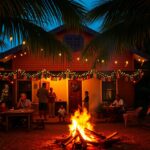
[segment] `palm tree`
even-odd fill
[[[103,19],[103,23],[100,32],[100,34],[92,40],[90,44],[85,48],[84,54],[88,54],[89,53],[91,49],[96,51],[98,56],[96,56],[101,58],[109,55],[112,51],[117,53],[128,50],[135,49],[144,50],[146,51],[147,46],[150,41],[150,1],[148,0],[103,0],[105,1],[99,0],[96,4],[95,2],[95,6],[88,14],[88,18],[90,22],[97,21],[95,20]]]
[[[60,42],[61,41],[56,40],[55,36],[50,33],[45,31],[42,27],[46,24],[54,24],[55,22],[62,23],[70,27],[80,27],[81,21],[85,12],[85,9],[79,4],[73,1],[69,0],[15,0],[6,0],[0,2],[0,34],[2,38],[0,39],[5,39],[5,37],[13,36],[13,42],[19,42],[19,44],[22,44],[22,40],[25,40],[29,49],[36,51],[42,48],[46,50],[46,54],[54,54],[59,50],[63,51],[68,52],[68,47]]]

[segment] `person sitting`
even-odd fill
[[[124,106],[124,102],[123,99],[121,99],[119,95],[116,95],[116,97],[112,104],[109,106],[116,107],[123,107]]]
[[[17,104],[17,108],[26,109],[26,108],[30,109],[31,107],[31,102],[28,98],[27,100],[27,97],[25,93],[21,93],[20,98]]]
[[[20,98],[17,104],[17,109],[30,109],[31,107],[31,102],[28,98],[27,100],[27,97],[25,93],[21,93],[20,96]],[[24,127],[25,126],[26,128],[27,124],[27,118],[25,117],[15,117],[17,118],[13,118],[12,122],[14,127],[16,128],[17,127],[22,127],[20,126]]]
[[[66,111],[63,105],[62,104],[58,111],[59,122],[65,122]]]
[[[112,104],[109,106],[113,108],[112,119],[114,121],[123,121],[123,116],[122,116],[125,111],[124,107],[124,103],[123,99],[121,99],[119,95],[116,95],[116,97]]]

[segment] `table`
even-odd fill
[[[113,121],[114,122],[118,121],[122,121],[123,117],[123,111],[121,107],[107,106],[103,106],[103,115],[108,118],[109,118],[109,121]]]
[[[1,112],[1,115],[5,117],[6,121],[6,131],[10,130],[9,129],[9,119],[12,117],[17,117],[22,116],[23,117],[27,117],[28,126],[27,126],[29,130],[31,127],[31,117],[34,111],[33,109],[19,109],[17,110],[8,110],[4,112]]]

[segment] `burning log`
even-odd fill
[[[73,136],[75,137],[71,136],[71,138],[69,138],[66,142],[62,142],[61,144],[64,148],[65,147],[69,144],[75,139],[76,139],[77,135]]]
[[[83,149],[81,150],[86,150],[88,145],[98,147],[108,147],[120,141],[119,139],[114,138],[118,133],[119,132],[115,132],[107,136],[104,136],[104,135],[100,133],[97,133],[91,129],[93,129],[92,123],[91,125],[89,121],[90,117],[90,115],[86,112],[88,111],[79,112],[81,111],[76,111],[74,115],[71,119],[72,120],[72,124],[69,125],[70,131],[70,135],[67,137],[63,139],[59,139],[54,142],[58,144],[59,144],[65,148],[68,146],[72,146],[72,150]]]
[[[108,140],[109,140],[118,134],[118,132],[115,132],[110,135],[106,137],[105,141]]]
[[[78,135],[80,139],[82,144],[82,148],[85,149],[87,146],[87,144],[86,139],[85,141],[78,129],[77,130],[77,135]]]
[[[94,146],[98,146],[102,143],[99,142],[93,141],[87,141],[89,145],[90,144]]]
[[[103,135],[95,132],[86,128],[85,127],[85,131],[88,132],[93,135],[101,139],[105,139],[107,138]]]
[[[118,134],[118,132],[115,132],[111,134],[112,135],[107,136],[103,143],[103,147],[108,148],[106,147],[110,147],[114,144],[120,142],[120,139],[118,138],[116,139],[112,138]]]
[[[63,143],[69,140],[72,136],[73,135],[70,135],[68,136],[64,139],[57,139],[56,138],[55,143]]]

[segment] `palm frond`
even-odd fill
[[[5,35],[11,35],[13,32],[13,40],[14,44],[22,44],[22,41],[25,40],[28,47],[33,53],[37,53],[41,50],[39,49],[44,49],[44,54],[47,55],[54,55],[59,53],[57,52],[61,52],[64,53],[68,56],[71,56],[70,53],[69,47],[61,42],[62,41],[57,40],[55,36],[54,35],[50,33],[45,31],[44,29],[37,25],[33,23],[23,19],[13,18],[11,19],[13,23],[14,24],[10,24],[10,22],[8,18],[7,18],[3,20],[7,26],[7,27],[3,29]]]
[[[60,16],[55,15],[58,17],[61,17],[61,19],[68,27],[79,28],[81,27],[81,24],[83,20],[84,17],[85,19],[85,15],[86,11],[85,7],[78,3],[74,1],[70,0],[53,0],[54,5],[55,5],[58,10],[58,15]]]
[[[130,50],[138,47],[138,48],[142,49],[145,48],[145,42],[150,39],[150,8],[149,10],[150,5],[150,1],[146,0],[131,0],[133,1],[127,0],[109,0],[102,3],[97,3],[97,5],[88,15],[90,21],[92,21],[96,20],[100,17],[103,17],[103,22],[101,30],[101,35],[95,38],[95,41],[93,40],[90,45],[86,48],[85,52],[89,50],[88,49],[93,47],[94,45],[103,52],[110,51],[115,51],[118,53],[122,51],[126,51],[128,49]],[[108,44],[112,44],[109,47]],[[99,54],[99,49],[98,52]]]
[[[22,39],[24,39],[29,42],[28,43],[33,49],[33,51],[36,51],[35,48],[42,47],[46,49],[52,49],[49,51],[54,54],[57,49],[69,54],[67,46],[61,43],[57,40],[49,33],[45,32],[42,28],[45,24],[45,23],[52,24],[56,22],[60,22],[60,23],[64,22],[66,26],[73,27],[80,27],[81,23],[82,20],[85,13],[85,10],[83,6],[71,0],[42,0],[38,1],[32,0],[22,0],[24,1],[16,0],[6,0],[0,2],[0,34],[4,31],[3,38],[6,36],[9,37],[9,36],[13,36],[13,42],[17,42],[21,43]]]
[[[5,40],[0,39],[0,47],[1,49],[6,48],[7,45],[6,44],[4,41]]]

